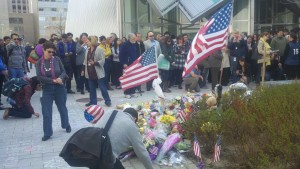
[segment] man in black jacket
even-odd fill
[[[141,56],[145,51],[145,46],[142,40],[142,36],[141,33],[137,32],[135,33],[136,37],[137,52],[137,56]],[[141,85],[139,86],[137,86],[136,90],[137,91],[135,92],[142,93],[145,92],[141,90]]]

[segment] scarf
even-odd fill
[[[50,64],[51,68],[51,73],[52,79],[56,79],[54,68],[54,58],[53,56],[50,60],[51,66]],[[46,76],[46,73],[43,66],[45,65],[45,61],[44,57],[41,57],[41,63],[40,70],[42,75],[45,76]]]
[[[260,41],[264,42],[263,43],[263,50],[267,51],[265,52],[267,53],[269,53],[267,52],[271,50],[271,46],[262,38],[260,38]],[[266,62],[266,66],[271,65],[271,62]],[[266,54],[266,57],[269,58],[270,58],[270,54]]]

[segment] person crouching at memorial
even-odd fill
[[[44,136],[42,137],[42,141],[46,141],[51,137],[53,133],[52,124],[52,106],[54,100],[60,114],[61,120],[61,127],[66,130],[67,134],[71,132],[71,127],[69,123],[68,112],[66,105],[67,97],[66,93],[66,89],[64,85],[65,80],[69,78],[68,77],[62,63],[59,57],[53,55],[55,52],[55,45],[51,42],[45,42],[43,45],[43,49],[44,53],[43,58],[39,59],[36,65],[36,72],[37,76],[41,83],[42,87],[42,92],[40,100],[41,101],[43,118],[43,126]]]
[[[35,77],[29,78],[24,78],[28,83],[27,85],[23,86],[21,90],[17,92],[16,93],[15,99],[16,100],[12,101],[11,100],[12,108],[6,109],[3,115],[3,119],[6,120],[10,117],[9,116],[17,117],[22,118],[31,118],[32,116],[33,115],[37,117],[41,116],[40,115],[39,113],[35,112],[32,106],[30,101],[32,96],[35,92],[35,91],[39,91],[41,89],[39,84],[40,84],[36,76]]]
[[[184,78],[185,89],[186,91],[194,93],[195,92],[200,92],[200,85],[198,84],[201,84],[203,80],[203,77],[201,75],[200,64],[199,64],[197,65],[196,65],[194,69],[187,75]]]
[[[248,80],[249,76],[249,68],[244,58],[240,58],[242,59],[239,59],[239,65],[237,67],[236,73],[239,80],[239,82],[241,82],[245,84],[248,84],[249,82]]]
[[[113,154],[114,154],[116,159],[115,164],[113,169],[124,169],[123,165],[118,158],[122,153],[127,152],[129,147],[132,147],[136,155],[140,160],[146,169],[151,169],[153,168],[151,160],[147,151],[142,141],[143,140],[138,127],[136,123],[138,120],[138,114],[136,110],[132,108],[127,108],[122,112],[118,112],[108,132],[108,135],[110,139]],[[104,114],[98,122],[99,126],[96,127],[104,128],[106,124],[112,113],[113,112],[105,112]]]
[[[107,106],[111,106],[111,102],[107,88],[106,83],[104,65],[106,60],[105,57],[104,51],[99,47],[97,47],[97,41],[98,43],[97,37],[91,36],[89,36],[87,42],[88,47],[89,47],[86,51],[83,67],[81,74],[82,76],[84,75],[88,80],[90,92],[89,93],[89,97],[90,101],[86,105],[87,107],[91,105],[97,105],[97,95],[96,88],[98,84],[103,98],[105,101],[105,105]]]

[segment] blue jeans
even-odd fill
[[[8,68],[9,77],[10,79],[15,78],[20,78],[24,77],[24,69],[20,68],[10,68],[9,70]]]
[[[90,92],[89,91],[90,101],[89,103],[95,105],[97,104],[97,95],[96,88],[98,83],[103,99],[105,100],[105,104],[111,104],[111,102],[108,92],[105,82],[106,82],[105,79],[106,78],[102,78],[97,80],[88,79]]]
[[[77,68],[77,72],[76,70],[77,76],[76,74],[77,78],[77,86],[78,84],[77,89],[78,89],[82,91],[84,91],[84,85],[87,91],[88,89],[89,91],[89,87],[88,80],[83,76],[81,76],[81,73],[83,65],[78,65],[76,66]]]
[[[73,69],[71,63],[64,63],[64,66],[66,73],[68,76],[69,77],[66,81],[66,88],[68,91],[71,90],[71,83],[73,75]]]
[[[30,118],[32,117],[32,113],[27,111],[26,106],[25,108],[25,104],[23,107],[19,108],[15,107],[11,108],[9,108],[9,116],[11,116],[23,118]]]
[[[52,84],[54,85],[44,85],[42,88],[42,97],[40,98],[42,107],[43,121],[43,126],[44,136],[52,136],[53,132],[52,125],[52,109],[53,101],[55,101],[55,103],[59,112],[61,120],[61,127],[64,129],[68,127],[69,125],[68,110],[66,106],[66,99],[67,101],[66,91],[65,87],[62,85],[56,85]]]

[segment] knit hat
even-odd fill
[[[96,124],[100,119],[103,116],[104,112],[103,108],[100,106],[96,105],[92,105],[88,107],[87,108],[84,112],[85,119],[92,124]]]

